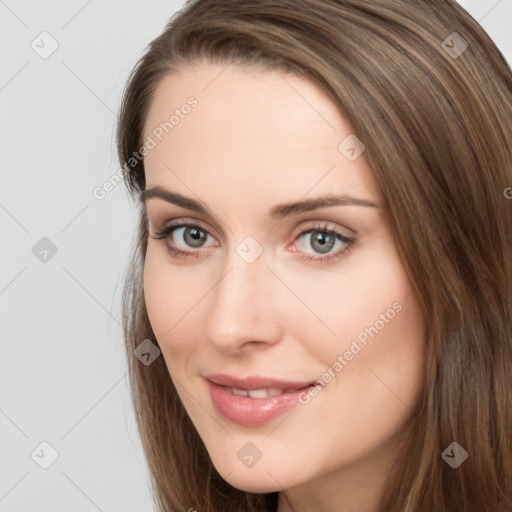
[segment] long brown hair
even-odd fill
[[[390,216],[390,225],[407,272],[415,288],[427,325],[427,370],[421,406],[388,480],[380,511],[385,512],[499,512],[512,510],[512,199],[512,71],[503,56],[481,26],[454,1],[450,0],[198,0],[189,2],[171,18],[161,35],[153,40],[133,70],[124,93],[118,124],[118,152],[129,192],[136,198],[145,187],[144,160],[132,157],[143,146],[142,131],[154,91],[164,76],[179,72],[181,65],[202,61],[249,66],[291,72],[306,77],[326,92],[366,146],[365,155],[380,187]],[[142,275],[148,236],[144,206],[140,203],[140,222],[123,292],[123,318],[133,403],[159,511],[235,512],[276,510],[277,493],[253,494],[233,488],[218,475],[199,436],[182,405],[162,356],[146,367],[133,354],[134,349],[146,338],[158,343],[151,328],[144,302]],[[455,470],[442,458],[442,452],[455,441],[468,452],[468,459]]]

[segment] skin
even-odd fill
[[[206,216],[154,197],[146,202],[150,234],[144,270],[144,290],[149,318],[177,391],[217,470],[233,487],[252,492],[279,492],[279,512],[304,510],[378,512],[378,502],[404,427],[413,418],[423,387],[425,360],[425,323],[392,236],[380,191],[363,153],[351,162],[337,147],[354,130],[327,96],[313,84],[292,74],[199,62],[161,80],[146,120],[145,138],[193,95],[199,104],[145,156],[147,188],[157,185],[202,202],[212,212]],[[396,302],[402,308],[307,405],[299,404],[288,414],[256,428],[227,422],[214,408],[203,376],[210,373],[269,376],[285,380],[312,381],[319,378],[349,347],[358,334],[374,324]],[[342,204],[291,215],[279,221],[267,219],[269,210],[277,204],[330,194],[346,194],[378,203],[379,208]],[[331,261],[306,261],[308,256],[326,257],[347,247],[341,240],[325,255],[307,230],[326,223],[329,229],[356,240],[350,251]],[[210,234],[199,252],[180,228],[166,241],[151,237],[171,221],[194,221]],[[252,236],[264,251],[253,263],[247,263],[235,250],[247,236]],[[236,454],[249,441],[263,454],[258,463],[248,469]],[[167,249],[170,242],[193,255],[186,259],[173,257]]]

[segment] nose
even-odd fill
[[[262,348],[278,343],[282,336],[282,318],[277,301],[276,279],[266,265],[264,254],[250,264],[245,261],[232,249],[221,274],[211,294],[205,325],[207,339],[220,350],[227,352],[235,352],[245,347]]]

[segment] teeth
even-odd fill
[[[248,396],[248,391],[246,390],[242,390],[231,388],[229,388],[232,392],[234,395],[246,397]]]
[[[267,390],[268,396],[276,396],[282,394],[284,391],[282,389],[274,388],[268,388]]]
[[[252,398],[264,398],[268,397],[268,395],[266,389],[262,389],[258,390],[249,390],[249,396]]]
[[[244,390],[233,388],[228,388],[234,395],[239,396],[255,398],[264,398],[277,396],[285,392],[281,389],[275,388],[262,389],[254,390]]]

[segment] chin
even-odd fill
[[[284,467],[277,467],[272,464],[266,464],[261,460],[251,468],[243,466],[237,458],[233,463],[226,464],[224,459],[220,465],[214,463],[214,466],[222,477],[233,487],[243,491],[254,493],[268,493],[280,491],[286,488],[292,487],[298,483],[297,476],[287,470],[283,471]]]
[[[226,481],[233,487],[242,491],[261,494],[275,492],[283,490],[283,485],[278,484],[271,476],[265,473],[265,476],[261,476],[261,478],[255,477],[251,474],[250,469],[244,474],[241,472],[233,473],[226,478]]]

